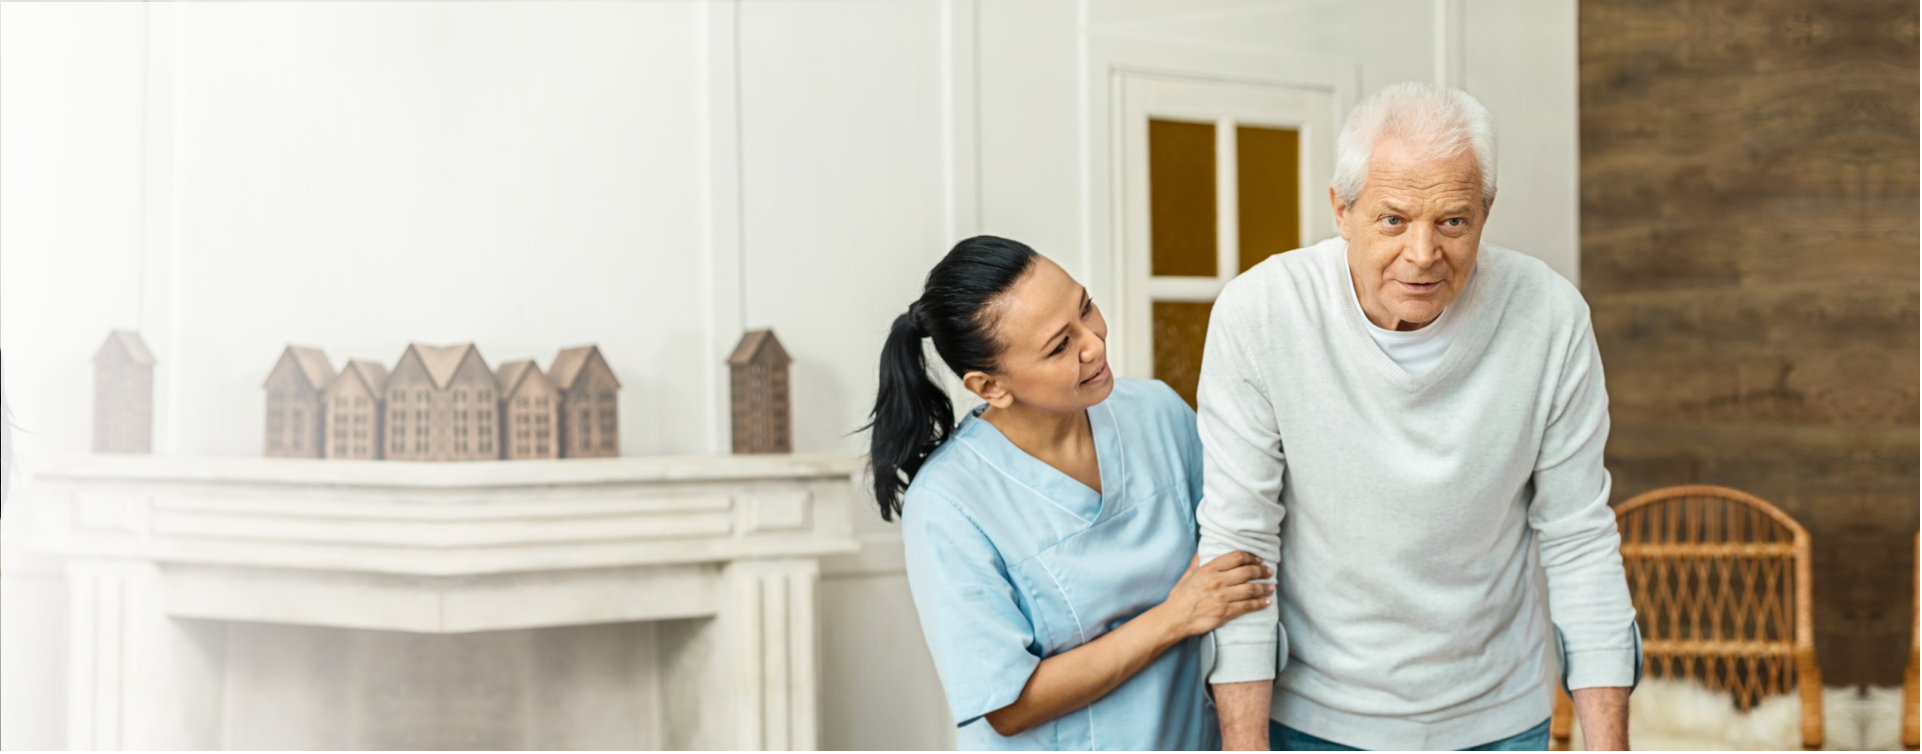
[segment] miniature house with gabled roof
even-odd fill
[[[621,385],[596,345],[589,345],[561,350],[550,365],[547,376],[561,395],[559,426],[562,440],[559,454],[564,458],[597,457],[615,457],[620,455],[617,393]]]
[[[502,396],[503,458],[509,460],[550,459],[558,458],[560,450],[558,429],[561,393],[531,359],[504,363],[496,373]]]
[[[323,419],[321,396],[335,376],[334,368],[320,349],[290,345],[286,347],[262,386],[266,395],[264,450],[266,456],[317,458],[322,457]]]
[[[733,453],[786,453],[792,451],[788,376],[789,356],[770,329],[747,332],[729,359],[730,374]]]
[[[384,403],[387,417],[385,455],[388,460],[450,461],[499,459],[499,431],[495,418],[499,407],[497,379],[472,343],[443,346],[429,346],[417,343],[409,345],[386,380]]]
[[[374,460],[380,458],[382,448],[380,424],[383,418],[382,405],[388,374],[384,366],[376,362],[365,360],[351,360],[322,393],[325,432],[323,457],[333,459]]]
[[[137,332],[113,330],[93,358],[95,372],[93,450],[97,453],[146,454],[152,453],[154,357]]]

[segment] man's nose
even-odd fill
[[[1421,268],[1431,267],[1441,256],[1441,250],[1438,241],[1438,235],[1433,228],[1424,225],[1417,227],[1411,235],[1410,244],[1404,254],[1412,263]]]

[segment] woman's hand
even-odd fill
[[[1273,570],[1263,566],[1256,556],[1240,551],[1225,553],[1206,564],[1200,564],[1198,554],[1159,608],[1167,612],[1165,617],[1176,640],[1209,632],[1232,619],[1269,606],[1275,587],[1271,584],[1249,583],[1253,579],[1273,577]]]
[[[1230,619],[1266,607],[1273,586],[1246,582],[1273,575],[1254,555],[1232,551],[1202,566],[1195,559],[1164,601],[1139,616],[1085,644],[1042,660],[1014,703],[985,715],[990,726],[1001,736],[1014,736],[1046,721],[1088,705],[1140,671],[1161,654],[1191,636],[1208,632]]]

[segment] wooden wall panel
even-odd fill
[[[1817,648],[1830,684],[1899,684],[1909,642],[1914,536],[1918,523],[1918,8],[1912,0],[1581,0],[1580,13],[1581,270],[1609,382],[1614,428],[1608,450],[1617,501],[1659,486],[1703,481],[1743,488],[1775,503],[1808,527],[1814,539]]]

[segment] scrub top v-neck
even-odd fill
[[[1017,448],[974,409],[924,465],[905,494],[902,523],[908,578],[922,626],[959,729],[957,745],[965,749],[1203,749],[1216,747],[1215,714],[1207,707],[1198,639],[1185,640],[1092,704],[1009,738],[995,733],[982,716],[1013,703],[1040,661],[1092,641],[1164,600],[1195,554],[1195,507],[1201,496],[1201,451],[1192,410],[1165,383],[1118,379],[1109,398],[1087,410],[1100,468],[1100,493]]]

